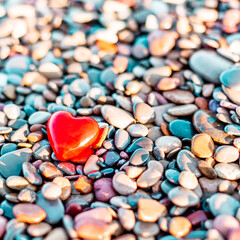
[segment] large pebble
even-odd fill
[[[174,204],[177,206],[182,207],[187,207],[196,206],[198,203],[199,205],[200,200],[198,195],[192,191],[184,188],[182,187],[176,187],[169,191],[168,196],[169,198],[172,202]]]
[[[135,192],[137,188],[137,186],[136,182],[132,180],[123,172],[119,172],[115,174],[112,180],[113,184],[113,188],[120,194],[123,195],[127,195],[131,194]]]
[[[194,102],[194,95],[190,92],[185,90],[177,89],[173,89],[175,90],[164,91],[163,94],[164,97],[174,103],[179,104],[189,104]]]
[[[220,82],[219,79],[220,74],[224,71],[232,66],[232,62],[231,62],[217,54],[216,52],[207,50],[199,50],[192,55],[189,62],[190,66],[194,71],[202,76],[202,77],[210,82],[218,84]]]
[[[198,157],[203,158],[207,158],[212,156],[214,151],[215,147],[214,143],[212,139],[209,135],[205,133],[200,133],[202,134],[196,134],[191,140],[191,151]]]
[[[139,138],[135,141],[128,147],[127,146],[126,152],[130,153],[135,151],[136,150],[140,148],[143,148],[150,152],[152,152],[153,148],[153,143],[151,139],[144,137],[143,138]]]
[[[135,234],[144,238],[151,238],[152,240],[152,237],[157,235],[159,232],[159,228],[157,224],[155,223],[151,223],[147,222],[137,221],[135,225],[133,230]]]
[[[225,125],[217,120],[213,113],[209,111],[198,110],[194,115],[193,118],[193,124],[197,131],[201,133],[201,132],[206,133],[211,136],[214,141],[218,143],[225,144],[230,144],[233,142],[234,138],[233,136],[228,134],[224,132],[224,129]]]
[[[60,198],[62,201],[67,200],[71,193],[71,184],[69,180],[67,178],[59,176],[60,177],[57,177],[53,179],[53,183],[54,183],[60,187],[61,189],[61,193]]]
[[[144,165],[149,159],[149,152],[147,150],[143,149],[140,148],[140,149],[135,150],[132,155],[130,159],[130,163],[135,166],[137,166]]]
[[[152,199],[143,198],[138,200],[138,217],[141,221],[148,222],[153,222],[157,221],[159,217],[165,217],[167,214],[167,208],[162,204],[157,201]]]
[[[179,184],[183,187],[187,189],[193,190],[193,189],[197,188],[198,185],[198,181],[195,175],[190,171],[182,171],[179,175],[178,180]]]
[[[228,134],[236,136],[240,136],[240,126],[236,124],[229,124],[225,126],[224,131]]]
[[[62,173],[53,163],[49,162],[44,162],[39,166],[39,170],[43,176],[49,179],[54,179],[56,177],[64,175]]]
[[[41,124],[47,122],[47,121],[51,115],[49,112],[39,111],[37,112],[36,112],[32,114],[31,115],[28,120],[29,124],[32,125],[37,124]]]
[[[13,175],[19,175],[22,169],[22,165],[24,162],[28,162],[30,160],[32,153],[33,152],[29,149],[27,148],[24,148],[4,154],[1,158],[0,156],[0,173],[6,178]]]
[[[135,137],[145,137],[148,133],[149,132],[147,127],[145,125],[141,124],[134,124],[130,125],[127,129],[127,130],[130,135],[130,136]]]
[[[126,231],[131,231],[133,228],[135,224],[135,216],[133,210],[121,208],[119,208],[118,211],[118,215],[120,222],[124,229],[128,230]]]
[[[118,130],[117,130],[115,134],[114,143],[117,149],[122,150],[123,150],[130,144],[131,140],[131,139],[128,132],[126,130],[120,129]]]
[[[18,204],[13,207],[13,213],[16,218],[20,221],[28,223],[38,223],[45,219],[46,218],[46,214],[45,210],[41,207],[35,204],[27,203],[20,203],[22,204]]]
[[[42,187],[41,191],[44,198],[50,200],[54,200],[58,199],[61,195],[62,192],[61,187],[56,184],[52,182],[48,182],[50,183],[45,183]]]
[[[29,162],[24,162],[22,165],[22,169],[24,177],[32,184],[37,185],[41,185],[42,183],[42,178],[40,174],[38,172],[34,165]]]
[[[215,165],[214,168],[218,176],[219,177],[223,179],[230,180],[236,180],[240,179],[240,168],[238,164],[232,163],[219,163]]]
[[[6,183],[7,187],[8,187],[14,190],[21,190],[25,188],[29,185],[29,183],[24,177],[20,176],[11,176],[7,178]]]
[[[178,238],[181,238],[187,235],[190,231],[192,227],[192,225],[190,221],[185,217],[181,216],[177,216],[179,217],[174,217],[170,220],[169,227],[169,233]]]
[[[198,108],[195,104],[184,104],[186,105],[181,105],[173,107],[169,109],[168,110],[168,114],[172,115],[173,116],[188,116],[193,114]]]
[[[42,222],[40,223],[32,224],[28,226],[27,231],[30,236],[35,237],[41,237],[45,235],[52,229],[51,225],[47,224],[49,223]]]
[[[154,121],[155,115],[155,113],[154,108],[145,103],[140,103],[142,102],[134,104],[133,109],[134,116],[137,121],[143,124],[145,124]]]
[[[235,162],[239,157],[239,153],[238,149],[232,146],[221,146],[217,148],[214,155],[214,159],[218,162],[228,163]]]
[[[240,75],[240,69],[236,68],[234,69],[230,69],[225,71],[221,73],[220,78],[221,83],[225,86],[231,89],[233,88],[234,89],[238,91],[240,91],[240,81],[239,83]]]
[[[6,115],[8,119],[13,119],[13,120],[18,118],[20,115],[20,109],[17,105],[13,104],[9,104],[5,105],[5,106],[3,110]]]
[[[123,129],[124,129],[130,125],[130,124],[135,123],[135,121],[134,119],[129,113],[122,109],[118,108],[114,106],[108,105],[104,105],[101,109],[101,111],[102,115],[107,122],[112,125],[118,128]],[[121,119],[121,121],[118,120]]]
[[[233,88],[229,88],[223,85],[222,84],[222,89],[223,91],[232,102],[238,105],[240,104],[240,90],[236,90]]]
[[[170,136],[162,136],[158,138],[157,138],[155,142],[155,145],[161,148],[162,151],[167,154],[168,153],[177,148],[181,148],[182,147],[182,143],[180,139],[178,137]]]
[[[216,193],[210,197],[209,200],[209,206],[211,213],[215,216],[217,216],[221,214],[227,214],[232,216],[236,216],[235,215],[240,205],[239,201],[230,195],[222,193]]]
[[[169,129],[172,134],[173,135],[180,138],[192,138],[194,136],[195,132],[195,130],[191,122],[187,120],[179,119],[175,119],[177,120],[173,120],[169,125]]]
[[[161,105],[159,106],[153,107],[155,111],[156,116],[155,119],[155,124],[158,126],[162,125],[160,124],[163,123],[165,122],[163,118],[163,114],[166,113],[167,113],[168,109],[176,105],[173,104],[171,103],[168,104]]]

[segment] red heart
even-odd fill
[[[99,127],[97,122],[93,119],[89,117],[75,117],[70,113],[66,111],[57,111],[51,115],[48,121],[47,128],[48,138],[51,146],[56,156],[59,160],[64,161],[73,159],[73,162],[84,163],[91,154],[93,154],[92,145],[98,140],[99,132]]]

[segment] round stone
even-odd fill
[[[214,159],[218,162],[227,163],[235,162],[239,157],[239,153],[238,149],[233,146],[221,146],[217,148],[214,155]]]
[[[6,181],[6,185],[10,188],[16,190],[21,190],[25,188],[29,185],[29,183],[24,177],[18,176],[12,176],[8,177]]]
[[[198,157],[203,158],[207,158],[212,156],[214,151],[215,147],[214,143],[212,139],[209,135],[205,133],[200,133],[202,134],[198,134],[194,135],[192,139],[191,140],[191,151]]]
[[[189,207],[194,206],[198,204],[199,204],[200,200],[198,195],[192,191],[184,188],[182,187],[176,187],[169,191],[168,196],[169,198],[172,202],[174,204],[177,206],[182,207]]]
[[[130,163],[135,166],[138,166],[143,165],[149,160],[149,156],[150,156],[148,151],[144,149],[140,149],[142,148],[135,150],[132,155],[130,159]]]
[[[130,231],[132,230],[135,224],[135,218],[134,211],[129,209],[119,208],[118,210],[118,214],[119,220],[121,224],[125,230]]]
[[[192,190],[196,188],[197,188],[198,184],[198,181],[196,177],[192,172],[188,171],[182,171],[179,175],[178,180],[180,185],[185,188],[188,189]]]
[[[236,68],[234,69],[230,69],[225,71],[221,73],[220,78],[221,83],[225,86],[231,89],[233,88],[234,89],[238,91],[240,91],[240,81],[239,83],[240,75],[240,69]]]
[[[94,182],[94,191],[96,199],[97,200],[103,202],[108,202],[112,197],[116,196],[116,193],[112,185],[112,179],[110,178],[100,178]]]
[[[163,94],[164,97],[174,103],[179,104],[189,104],[194,102],[194,95],[190,92],[185,90],[177,89],[173,89],[175,90],[164,91]]]
[[[127,130],[130,135],[130,136],[135,137],[145,137],[148,133],[149,132],[147,127],[145,125],[141,124],[134,124],[130,125],[127,129]]]
[[[232,163],[219,163],[215,165],[214,168],[218,176],[219,177],[223,179],[230,180],[236,180],[240,179],[240,168],[238,164]]]
[[[88,193],[92,191],[92,187],[91,183],[86,176],[82,175],[78,177],[77,181],[74,182],[73,185],[76,190],[84,194]]]
[[[156,223],[152,223],[140,221],[137,221],[135,225],[133,230],[135,234],[144,238],[149,238],[155,236],[159,233],[159,228],[157,224]]]
[[[195,130],[191,122],[186,120],[178,119],[177,120],[173,120],[169,125],[169,130],[172,134],[173,135],[179,138],[190,138],[190,139],[194,136],[195,132]]]
[[[154,108],[145,103],[139,102],[141,103],[138,103],[134,104],[133,109],[133,113],[136,120],[141,123],[144,124],[154,121],[155,115],[155,113]]]
[[[28,120],[29,124],[32,125],[37,124],[41,124],[47,122],[47,121],[51,115],[49,112],[39,111],[37,112],[36,112],[32,114],[31,115]]]
[[[185,236],[190,232],[192,226],[191,222],[185,217],[179,216],[178,217],[174,217],[170,220],[169,227],[169,233],[178,238],[181,238]]]
[[[54,200],[58,199],[61,195],[62,191],[60,187],[56,184],[52,182],[51,182],[44,184],[42,187],[41,191],[44,198],[50,200]]]
[[[182,147],[182,143],[180,139],[178,137],[170,136],[162,136],[158,138],[157,138],[155,142],[155,145],[161,148],[162,151],[166,154],[177,148],[181,148]]]
[[[187,116],[192,115],[197,109],[198,111],[198,107],[194,104],[184,104],[186,105],[181,105],[173,107],[168,109],[167,113],[173,116],[179,117],[180,116]]]
[[[13,208],[13,215],[20,221],[28,223],[38,223],[45,219],[46,217],[46,213],[44,209],[39,206],[35,204],[27,203],[22,203],[15,205]]]
[[[240,126],[236,124],[229,124],[225,126],[224,131],[228,134],[236,136],[240,136]],[[238,108],[235,110],[238,111]]]
[[[9,104],[5,105],[3,110],[6,115],[8,119],[13,119],[11,120],[17,119],[20,115],[20,109],[17,105],[13,104]]]
[[[130,144],[131,140],[131,139],[128,132],[126,130],[120,129],[116,131],[114,141],[116,148],[120,150],[123,150]]]
[[[119,172],[115,174],[112,180],[113,184],[113,188],[120,194],[123,195],[127,195],[131,194],[135,192],[137,188],[137,186],[136,182],[131,179],[123,172]]]
[[[53,183],[57,185],[61,188],[61,193],[60,198],[62,201],[67,200],[71,193],[71,184],[69,180],[67,178],[63,177],[57,177],[53,179]]]
[[[32,224],[28,226],[27,231],[28,234],[33,237],[41,237],[47,234],[52,228],[50,224],[43,222],[40,223]]]

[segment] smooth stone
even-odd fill
[[[1,155],[3,155],[10,152],[17,150],[17,145],[13,143],[6,143],[8,144],[4,144],[1,149]]]
[[[192,191],[184,188],[182,187],[175,187],[175,188],[169,191],[168,196],[172,203],[176,205],[176,206],[183,207],[189,207],[196,206],[198,203],[199,205],[200,200],[198,195]]]
[[[240,168],[238,164],[232,163],[219,163],[215,165],[214,168],[218,176],[219,177],[223,179],[230,180],[236,180],[240,179]]]
[[[225,126],[224,130],[227,134],[236,136],[240,136],[240,126],[236,124],[229,124]]]
[[[103,160],[104,158],[104,163],[108,166],[112,167],[113,166],[120,160],[120,156],[118,152],[114,151],[108,151],[108,153],[107,151],[105,155],[104,153]]]
[[[218,143],[225,144],[230,144],[233,142],[234,138],[235,137],[224,132],[224,128],[225,126],[222,122],[218,121],[213,113],[209,111],[198,110],[194,115],[193,118],[193,124],[197,131],[201,133],[201,132],[206,133],[211,136],[214,141]]]
[[[163,118],[163,114],[166,113],[167,113],[168,109],[172,108],[171,107],[175,106],[175,104],[170,103],[168,104],[161,105],[159,106],[153,107],[155,111],[156,116],[155,119],[155,124],[156,126],[160,126],[162,122],[163,123],[165,122]]]
[[[135,104],[134,103],[133,109],[133,113],[136,120],[142,124],[145,124],[154,121],[155,115],[155,113],[154,108],[145,103],[140,102]]]
[[[175,169],[168,169],[165,171],[165,175],[168,181],[174,184],[178,184],[178,181],[180,172]]]
[[[240,233],[240,228],[236,228],[238,229],[233,229],[229,232],[228,236],[228,240],[238,240]]]
[[[197,177],[201,176],[201,173],[198,168],[198,164],[199,160],[193,153],[188,150],[182,150],[178,153],[177,158],[177,164],[179,168],[179,169],[183,171],[183,170],[190,171]]]
[[[57,227],[55,228],[51,231],[49,233],[44,239],[45,240],[56,240],[54,239],[68,240],[68,236],[64,229],[60,227]]]
[[[64,175],[62,173],[53,163],[49,162],[44,162],[39,166],[39,170],[43,176],[49,179],[55,179],[53,178],[57,177]]]
[[[138,219],[144,222],[156,222],[160,217],[164,217],[166,216],[168,211],[167,210],[166,206],[165,206],[157,201],[152,199],[143,198],[138,200]]]
[[[139,221],[137,221],[134,227],[133,232],[138,236],[140,236],[146,239],[147,238],[155,236],[159,233],[159,228],[157,224],[155,223],[151,223]]]
[[[28,125],[26,124],[24,125],[17,130],[13,132],[12,131],[10,135],[10,139],[13,143],[14,142],[18,143],[27,142],[28,138],[27,140],[27,136],[29,132]]]
[[[13,104],[8,104],[4,106],[3,110],[6,115],[8,119],[14,120],[18,118],[20,115],[20,109],[17,105]]]
[[[35,192],[29,189],[25,188],[26,189],[21,190],[18,195],[17,198],[20,202],[25,202],[32,203],[36,201],[36,197],[37,197]],[[30,188],[33,186],[29,186]]]
[[[74,80],[70,85],[70,89],[71,93],[75,96],[80,97],[84,96],[85,94],[89,92],[90,88],[89,83],[88,84],[85,80],[81,80],[77,79],[78,80]]]
[[[31,115],[28,120],[28,123],[31,125],[37,124],[41,124],[46,123],[49,118],[52,115],[49,112],[39,111],[37,112],[36,112],[32,114]]]
[[[0,238],[4,238],[3,237],[6,231],[6,228],[8,221],[5,217],[1,216],[0,217]]]
[[[130,231],[134,228],[135,222],[136,221],[135,218],[134,211],[129,209],[119,208],[118,210],[118,214],[119,220],[121,224],[125,230]]]
[[[180,148],[182,147],[182,143],[180,139],[178,137],[172,136],[160,136],[160,137],[156,139],[155,144],[157,146],[166,154],[170,152],[175,149]]]
[[[50,62],[46,62],[41,64],[40,64],[38,69],[39,73],[40,73],[44,76],[49,79],[56,79],[61,78],[63,74],[61,69],[55,64]]]
[[[54,200],[58,199],[61,195],[62,192],[61,187],[60,187],[56,184],[52,182],[47,182],[49,183],[46,183],[42,186],[41,191],[44,198],[48,200]]]
[[[161,184],[161,190],[166,194],[168,194],[170,190],[174,189],[176,186],[176,184],[174,184],[167,180],[164,180]]]
[[[6,217],[11,219],[15,217],[14,216],[12,210],[15,205],[14,204],[9,202],[10,201],[4,200],[1,202],[1,209],[2,209],[4,213],[3,215]]]
[[[216,193],[218,190],[218,186],[221,185],[219,184],[225,180],[218,178],[214,179],[210,179],[206,177],[203,177],[199,178],[199,183],[203,191],[209,193]]]
[[[135,141],[128,147],[127,146],[126,152],[129,153],[133,152],[138,149],[141,148],[145,149],[150,152],[152,152],[153,148],[153,143],[151,139],[144,137],[142,138],[140,138]]]
[[[32,155],[32,151],[30,149],[26,148],[24,148],[8,153],[7,153],[0,157],[0,173],[6,178],[13,175],[18,176],[20,173],[22,169],[22,164],[29,161]]]
[[[198,211],[194,211],[194,212],[187,215],[187,219],[190,221],[193,226],[199,226],[201,223],[206,221],[207,219],[208,221],[208,217],[207,212],[206,212],[203,210],[196,210]]]
[[[178,238],[181,238],[187,235],[190,231],[192,227],[192,225],[190,221],[185,217],[181,216],[176,216],[178,217],[174,217],[170,220],[169,227],[169,233]]]
[[[114,143],[117,149],[119,150],[123,150],[130,144],[131,140],[131,139],[128,132],[127,131],[122,129],[118,129],[115,134],[114,141]]]
[[[7,125],[8,121],[6,114],[4,112],[0,111],[0,127],[3,127]]]
[[[64,207],[62,202],[60,199],[54,200],[48,200],[43,197],[40,191],[39,193],[38,191],[37,196],[38,197],[36,203],[36,204],[41,207],[46,211],[47,215],[45,221],[50,224],[55,224],[57,223],[63,218],[64,214]]]
[[[240,202],[230,195],[223,193],[216,193],[210,197],[208,202],[211,213],[215,216],[222,215],[220,214],[225,214],[233,216],[235,216],[236,212],[240,206]]]
[[[47,78],[38,72],[27,72],[23,77],[22,84],[25,86],[31,87],[34,83],[35,84],[47,85],[48,81]]]
[[[205,133],[200,133],[202,134],[198,134],[194,135],[192,139],[191,140],[191,150],[195,156],[202,158],[207,158],[212,156],[214,152],[215,148],[215,147],[214,143],[212,139],[209,135]]]
[[[141,188],[147,188],[152,186],[156,184],[161,178],[164,171],[164,167],[163,166],[160,162],[156,161],[149,161],[147,166],[148,168],[138,177],[137,182],[137,186]]]
[[[175,136],[181,138],[192,138],[195,134],[196,132],[191,122],[186,120],[178,119],[177,120],[173,120],[169,125],[169,131]]]
[[[186,105],[181,105],[173,107],[169,109],[168,109],[167,113],[173,116],[181,117],[182,116],[187,116],[192,115],[197,109],[198,111],[198,107],[194,104],[184,104]]]
[[[29,162],[24,162],[22,165],[22,169],[24,177],[29,181],[27,182],[29,182],[34,185],[41,185],[42,183],[42,178],[40,174],[38,172],[35,166]]]
[[[28,223],[38,223],[42,221],[46,218],[46,214],[45,210],[41,207],[35,204],[27,203],[21,203],[14,206],[12,212],[13,210],[13,215],[20,221]]]
[[[118,108],[114,106],[109,105],[105,105],[101,107],[101,111],[102,115],[107,122],[115,127],[122,129],[123,129],[127,128],[130,124],[135,123],[135,121],[133,117],[126,111],[122,109]],[[121,119],[121,121],[118,120]]]
[[[179,184],[183,187],[187,189],[188,189],[192,190],[197,188],[198,184],[198,180],[194,174],[190,171],[183,171],[181,172],[180,173],[178,179]]]
[[[126,173],[131,179],[134,179],[141,175],[143,172],[144,171],[146,170],[146,167],[142,166],[143,167],[133,166],[128,165],[130,166],[123,166],[123,169]]]
[[[240,91],[240,85],[239,81],[240,77],[240,69],[236,68],[234,69],[230,69],[225,71],[221,73],[220,78],[221,83],[225,86],[231,89],[233,88],[235,90]]]
[[[42,223],[31,224],[28,226],[27,231],[28,234],[33,237],[41,237],[47,234],[52,228],[53,227],[49,224],[44,222],[40,222]]]
[[[131,179],[123,172],[119,172],[114,174],[112,181],[113,185],[113,187],[119,194],[123,195],[127,195],[131,194],[135,192],[137,188],[137,186],[136,182]]]
[[[60,198],[62,201],[66,201],[64,200],[68,199],[71,194],[71,184],[69,180],[67,178],[59,176],[60,177],[57,177],[53,179],[53,183],[57,185],[61,188],[61,193]]]
[[[149,132],[147,127],[145,125],[141,124],[134,124],[130,125],[127,129],[127,130],[130,135],[130,136],[135,137],[140,137],[138,138],[145,137],[148,133]]]
[[[165,91],[163,92],[163,96],[168,100],[169,100],[174,103],[179,104],[189,104],[194,102],[194,95],[190,92],[185,90],[177,89],[173,89],[175,90],[171,90]]]
[[[108,202],[112,197],[116,196],[116,193],[113,187],[112,183],[112,179],[110,178],[101,178],[95,181],[93,186],[95,195],[97,201],[104,202]]]
[[[208,178],[213,179],[217,177],[217,174],[215,170],[208,162],[204,161],[199,161],[198,163],[198,167],[201,173]]]
[[[207,50],[200,50],[196,52],[190,57],[189,64],[192,70],[197,73],[202,77],[210,82],[215,84],[219,84],[220,83],[219,78],[221,73],[232,66],[234,64],[233,63],[222,57],[213,51]]]
[[[21,190],[25,188],[29,185],[29,183],[24,177],[20,176],[11,176],[7,178],[6,183],[7,187],[8,187],[14,190]]]
[[[213,228],[217,229],[224,237],[228,237],[227,236],[232,229],[236,229],[239,228],[239,221],[234,217],[230,215],[224,214],[220,214],[222,215],[218,215],[213,221]]]
[[[129,160],[132,165],[137,166],[143,165],[148,161],[150,156],[148,151],[144,149],[139,148],[141,149],[139,149],[135,150],[132,155],[130,159],[131,160]]]
[[[239,157],[239,153],[238,149],[233,146],[221,146],[217,148],[214,154],[214,158],[217,162],[228,163],[235,162]]]
[[[222,84],[222,89],[223,91],[232,102],[238,105],[240,104],[240,90],[237,90],[229,88],[223,85]]]
[[[100,170],[100,166],[96,163],[99,161],[99,157],[96,155],[91,155],[88,159],[84,166],[83,171],[85,175],[86,175],[92,171],[96,171]]]
[[[80,175],[77,180],[73,183],[74,188],[78,191],[84,194],[86,194],[92,191],[92,185],[88,178],[86,176],[82,175]]]

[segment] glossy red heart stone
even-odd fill
[[[62,161],[71,160],[74,162],[83,163],[87,160],[90,155],[94,153],[92,149],[92,145],[98,140],[99,132],[99,127],[97,122],[93,119],[89,117],[75,117],[70,113],[66,111],[58,111],[53,113],[49,119],[47,125],[47,132],[49,141],[52,148],[57,158]]]

